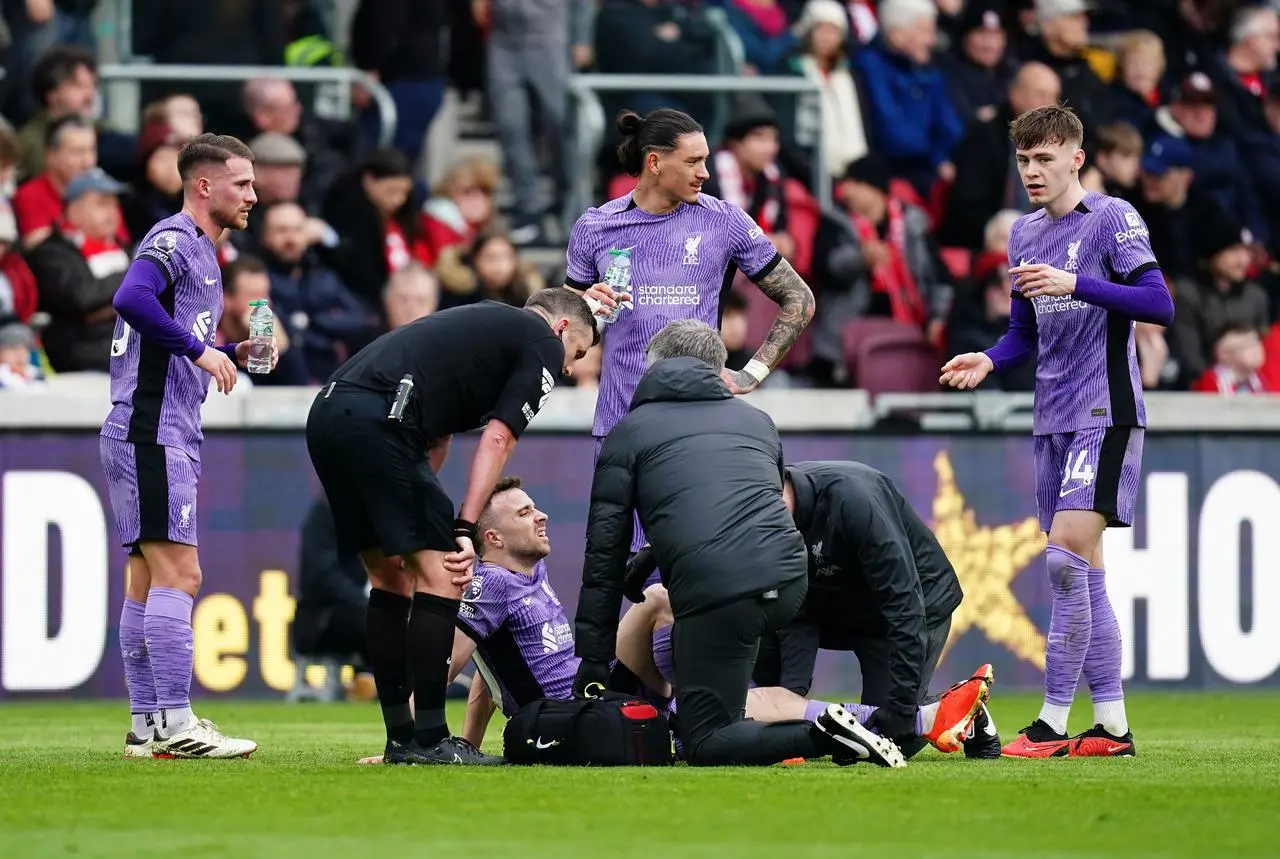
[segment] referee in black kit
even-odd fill
[[[766,723],[744,719],[745,703],[761,635],[786,624],[803,604],[808,584],[805,544],[783,502],[782,442],[769,415],[734,397],[721,378],[727,352],[718,332],[698,320],[671,321],[648,343],[648,370],[640,380],[629,412],[603,441],[592,485],[582,586],[576,617],[576,653],[582,658],[573,688],[578,696],[590,696],[609,685],[635,510],[666,580],[674,616],[673,641],[677,711],[675,728],[687,760],[694,765],[770,765],[790,758],[831,756],[838,765],[865,759],[884,767],[904,765],[896,745],[867,731],[842,707],[833,704],[813,722]]]
[[[589,305],[574,292],[556,288],[534,293],[522,309],[487,301],[433,314],[382,335],[339,368],[316,398],[308,418],[306,433],[309,454],[332,509],[340,552],[359,552],[372,586],[367,613],[368,652],[387,732],[384,762],[414,764],[500,764],[449,732],[445,716],[445,700],[455,623],[463,587],[470,579],[475,557],[475,525],[521,434],[549,397],[559,375],[564,374],[600,339]],[[459,513],[437,479],[452,434],[484,426],[469,472],[468,488]],[[413,717],[408,706],[411,690],[416,703]]]

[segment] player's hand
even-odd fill
[[[895,740],[900,738],[913,736],[915,732],[915,714],[896,713],[884,707],[880,707],[873,712],[865,725],[866,728],[884,737]]]
[[[994,370],[993,362],[984,352],[962,354],[955,356],[942,367],[943,372],[939,380],[940,384],[963,390],[975,388]]]
[[[251,341],[245,340],[237,343],[236,350],[236,364],[241,368],[247,369],[251,346]],[[278,363],[280,351],[278,344],[274,343],[273,344],[270,366],[270,370],[274,371]]]
[[[631,301],[631,294],[624,292],[615,292],[609,285],[602,283],[596,283],[583,292],[582,296],[591,307],[593,313],[598,316],[606,316],[612,313],[619,303]]]
[[[223,352],[213,347],[206,345],[204,351],[198,359],[194,362],[197,367],[213,376],[219,393],[228,394],[232,391],[238,378],[238,373],[234,362]]]
[[[608,687],[610,676],[609,664],[583,659],[580,663],[573,685],[573,696],[580,699],[601,698]]]
[[[625,597],[632,602],[638,604],[645,602],[644,590],[646,581],[657,567],[656,559],[650,546],[645,546],[636,553],[627,563],[623,591]]]
[[[1036,263],[1009,268],[1009,273],[1022,295],[1028,298],[1033,298],[1041,295],[1054,296],[1066,296],[1075,292],[1077,278],[1075,273],[1063,271],[1046,264]]]
[[[760,382],[753,376],[743,370],[735,371],[726,368],[722,370],[721,377],[733,395],[739,395],[749,393],[759,386]]]
[[[452,576],[452,584],[459,587],[466,587],[472,580],[476,554],[474,546],[470,538],[461,536],[454,537],[458,547],[458,552],[449,553],[444,556],[443,562],[446,569]]]

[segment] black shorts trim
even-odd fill
[[[169,527],[170,513],[170,489],[165,446],[135,442],[134,448],[138,495],[139,533],[138,542],[151,541],[167,541],[171,540]]]
[[[1125,526],[1117,518],[1119,489],[1132,428],[1125,426],[1107,428],[1100,448],[1093,500],[1093,510],[1105,518],[1109,526]]]

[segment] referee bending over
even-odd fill
[[[588,303],[568,289],[547,289],[532,295],[523,309],[487,301],[430,315],[381,336],[338,369],[312,405],[306,431],[309,454],[333,512],[340,552],[359,552],[372,586],[367,615],[367,646],[387,733],[385,763],[500,763],[449,732],[445,716],[445,694],[459,601],[475,560],[475,523],[524,429],[547,400],[559,374],[566,374],[599,338]],[[485,426],[470,468],[467,492],[458,514],[437,478],[452,434]],[[408,698],[413,691],[416,709],[411,717]]]

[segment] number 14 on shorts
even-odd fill
[[[1087,462],[1089,450],[1083,449],[1067,455],[1059,497],[1063,497],[1091,484],[1095,475],[1093,467]],[[1068,485],[1073,481],[1078,481],[1078,485],[1068,488]]]

